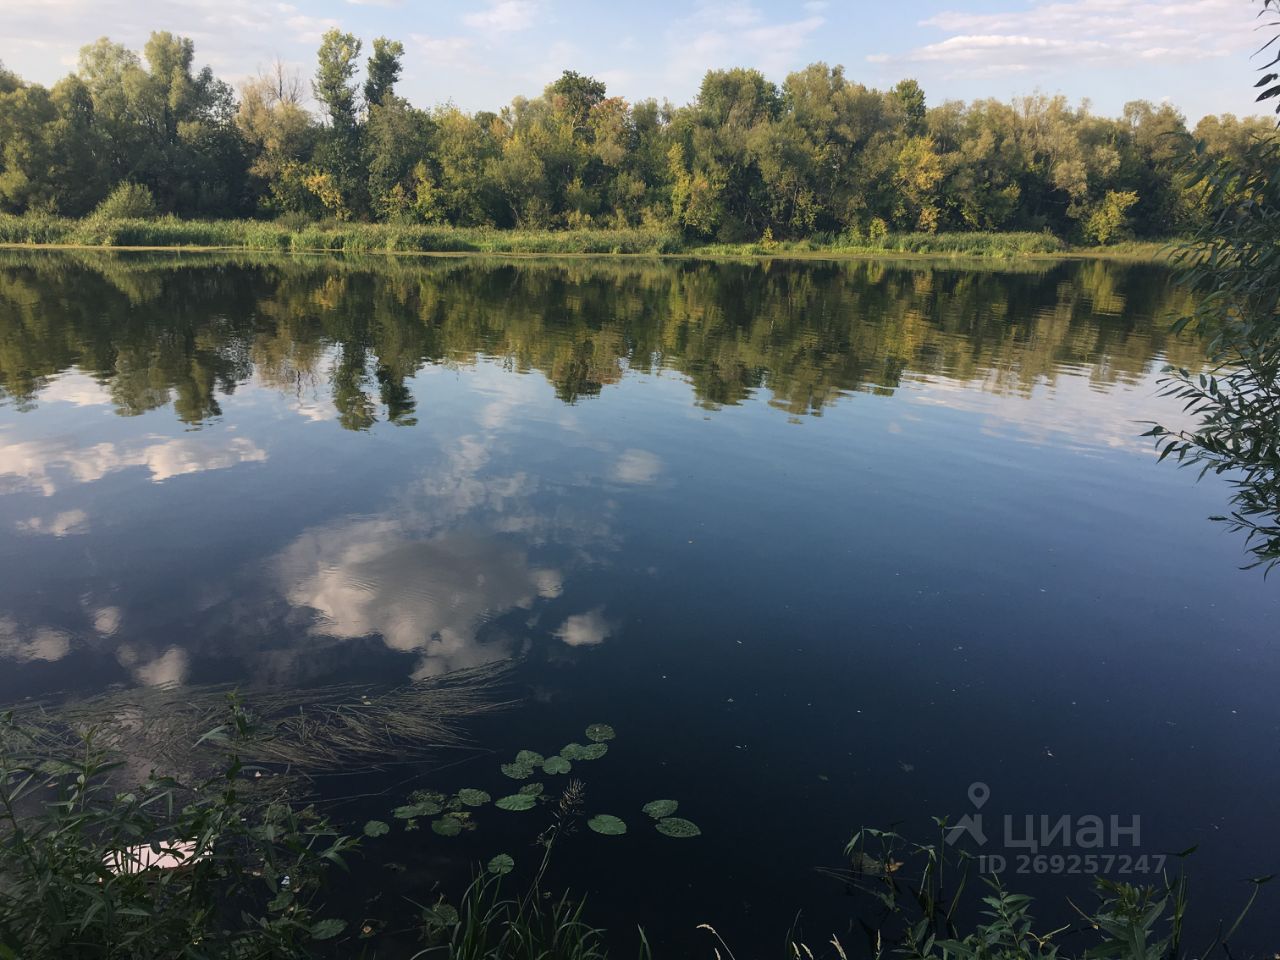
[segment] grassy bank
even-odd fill
[[[802,240],[765,240],[742,244],[702,244],[665,229],[647,228],[565,230],[498,230],[479,228],[352,223],[294,225],[261,221],[193,221],[169,217],[154,219],[69,219],[45,216],[0,216],[0,245],[54,245],[123,248],[213,248],[267,251],[375,253],[616,254],[685,255],[717,257],[926,255],[992,259],[1073,255],[1119,256],[1135,259],[1160,259],[1165,244],[1132,242],[1108,247],[1073,248],[1051,233],[925,233],[891,234],[876,238],[822,235]]]

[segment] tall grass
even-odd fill
[[[895,254],[1001,259],[1069,254],[1074,248],[1049,232],[892,233],[874,237],[846,234],[819,234],[806,239],[776,241],[768,238],[744,244],[705,244],[663,227],[561,230],[509,230],[444,226],[327,222],[304,224],[248,220],[224,221],[183,220],[173,217],[146,219],[115,219],[93,216],[80,221],[38,214],[25,216],[0,215],[0,244],[148,248],[198,247],[266,251],[369,253],[469,253],[574,255],[627,254],[717,256],[868,256]],[[1160,256],[1164,245],[1132,243],[1118,247],[1083,248],[1085,252],[1152,260]]]

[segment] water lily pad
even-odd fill
[[[370,820],[364,826],[363,831],[367,837],[377,837],[385,835],[390,832],[390,827],[386,822],[375,820]]]
[[[462,831],[462,822],[456,818],[446,817],[432,821],[432,830],[439,835],[449,837],[457,836]]]
[[[667,817],[657,821],[656,829],[664,835],[675,838],[689,838],[701,835],[700,829],[692,822],[682,818],[674,817]]]
[[[545,773],[550,775],[567,774],[571,769],[571,764],[568,760],[561,756],[553,756],[547,758],[542,766]]]
[[[409,819],[426,816],[435,816],[441,812],[442,807],[433,801],[425,800],[419,802],[399,807],[392,812],[397,819]]]
[[[519,794],[537,797],[542,795],[544,791],[544,785],[540,782],[533,782],[522,786],[518,791]]]
[[[513,779],[527,779],[533,774],[533,767],[526,763],[517,762],[502,764],[500,768],[503,774]]]
[[[529,750],[520,750],[516,756],[516,762],[534,767],[541,766],[544,760],[543,755],[535,751]]]
[[[620,819],[614,816],[605,814],[599,814],[590,818],[586,823],[591,830],[603,835],[620,835],[626,833],[627,828],[625,823]]]
[[[465,805],[474,807],[483,805],[490,802],[491,798],[490,794],[482,790],[470,788],[465,788],[458,791],[458,799]]]
[[[586,748],[582,745],[575,742],[566,745],[560,750],[559,755],[564,758],[570,760],[578,760],[583,759],[583,752]]]
[[[598,742],[613,740],[616,735],[614,730],[610,725],[601,723],[592,723],[586,730],[586,734],[587,738],[593,741]]]
[[[672,800],[656,800],[645,804],[642,808],[643,812],[656,820],[671,817],[676,811],[678,807],[678,801]]]
[[[594,742],[581,748],[577,759],[584,760],[595,760],[604,756],[608,750],[608,744],[601,742]]]
[[[537,802],[536,797],[528,794],[516,794],[504,797],[496,801],[496,806],[500,809],[510,811],[524,811],[532,808]]]
[[[513,858],[509,855],[504,853],[494,856],[488,863],[487,868],[489,873],[500,876],[508,874],[514,869],[515,863]]]

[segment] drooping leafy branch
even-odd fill
[[[1186,411],[1200,418],[1197,426],[1183,429],[1151,428],[1161,455],[1228,478],[1233,485],[1231,513],[1220,519],[1246,534],[1254,566],[1272,567],[1280,562],[1280,142],[1274,134],[1255,138],[1238,158],[1210,157],[1200,147],[1187,163],[1189,187],[1200,191],[1210,215],[1192,242],[1175,255],[1189,269],[1183,281],[1200,294],[1193,312],[1177,321],[1175,330],[1195,325],[1210,336],[1211,372],[1194,375],[1184,368],[1168,368],[1164,393],[1183,402]],[[1280,98],[1280,74],[1267,71],[1258,82],[1260,103]],[[1280,20],[1266,20],[1266,27],[1277,31],[1258,53],[1270,51],[1280,40]],[[1261,0],[1263,18],[1280,15],[1280,0]],[[1280,51],[1261,70],[1280,64]]]

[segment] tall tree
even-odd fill
[[[317,153],[317,169],[307,180],[312,191],[332,214],[340,219],[347,219],[362,212],[365,206],[365,186],[361,168],[360,129],[358,121],[357,87],[354,80],[362,43],[354,35],[332,28],[324,34],[318,53],[318,65],[313,85],[315,96],[325,106],[329,121]]]
[[[401,60],[404,54],[404,48],[401,42],[380,37],[373,40],[373,53],[367,61],[364,95],[366,103],[371,107],[384,104],[393,92],[402,70]]]

